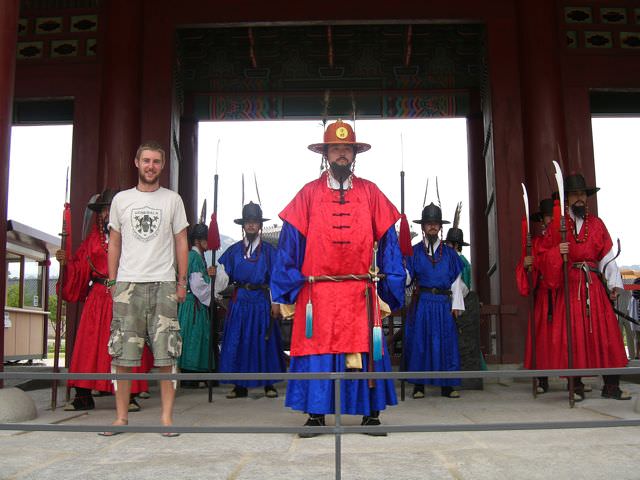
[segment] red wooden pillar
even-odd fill
[[[178,186],[178,192],[181,196],[184,204],[188,222],[193,225],[198,222],[202,205],[198,205],[197,173],[198,139],[198,121],[193,118],[188,118],[182,117],[180,121],[180,146]],[[208,216],[212,211],[213,205],[208,205]],[[208,217],[205,221],[208,225]]]
[[[518,30],[514,12],[505,9],[503,16],[487,20],[487,43],[489,71],[489,99],[483,107],[490,115],[484,122],[490,121],[490,128],[485,138],[487,142],[485,159],[487,183],[487,217],[489,252],[489,267],[488,272],[491,304],[500,305],[500,314],[492,323],[492,332],[496,346],[497,362],[511,364],[520,363],[523,357],[527,320],[527,305],[525,299],[520,296],[516,286],[514,273],[520,254],[520,222],[522,215],[520,183],[525,175],[523,155],[523,137],[518,62],[519,53],[517,47]]]
[[[142,34],[144,26],[141,0],[111,0],[105,4],[106,30],[101,52],[103,58],[99,153],[98,162],[98,191],[108,187],[129,188],[138,182],[133,160],[137,148],[141,142],[140,135],[142,48]]]
[[[490,291],[486,273],[489,269],[488,246],[488,229],[485,217],[485,211],[487,203],[487,194],[486,181],[482,180],[486,177],[486,168],[483,155],[484,139],[484,127],[478,90],[473,90],[470,97],[470,114],[467,119],[467,134],[468,156],[469,212],[471,223],[471,231],[468,235],[473,262],[472,272],[473,276],[473,285],[478,294],[481,301],[485,303],[490,303]]]
[[[537,2],[518,0],[517,5],[519,40],[519,50],[524,148],[526,180],[532,212],[540,199],[549,197],[556,188],[553,173],[552,159],[558,161],[566,174],[568,170],[566,143],[559,50],[561,46],[558,39],[556,2],[547,1]],[[559,147],[562,152],[562,163],[558,152]]]
[[[6,292],[6,238],[10,145],[12,118],[12,109],[14,94],[15,60],[19,6],[19,0],[5,0],[0,3],[0,137],[0,270],[2,274],[0,281],[0,299],[1,311],[4,312]],[[0,371],[3,371],[4,349],[4,319],[0,331]],[[0,388],[4,381],[0,380]]]

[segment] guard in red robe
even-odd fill
[[[549,242],[545,242],[548,226],[551,222],[553,217],[553,199],[542,199],[539,204],[539,211],[530,216],[531,221],[540,223],[542,227],[542,232],[532,238],[532,249],[531,256],[526,256],[522,258],[516,268],[516,279],[519,292],[524,296],[529,296],[532,288],[534,292],[534,308],[529,317],[529,323],[525,348],[524,369],[552,369],[550,355],[551,337],[554,325],[554,306],[556,302],[557,290],[550,285],[548,278],[550,273],[547,255]],[[547,393],[548,389],[548,377],[538,377],[537,394]],[[535,365],[533,365],[532,354],[531,321],[535,321]],[[529,285],[527,269],[531,269],[531,277],[533,285]]]
[[[377,293],[393,310],[401,306],[404,299],[405,272],[394,225],[400,216],[397,210],[373,182],[356,177],[353,173],[355,155],[369,149],[370,145],[357,142],[352,127],[340,120],[326,127],[323,143],[310,145],[312,151],[323,154],[326,170],[319,178],[305,185],[279,216],[284,222],[279,241],[276,263],[271,278],[271,289],[274,302],[296,305],[291,340],[290,372],[389,371],[391,367],[387,351],[377,360],[370,348],[376,346],[371,321],[367,314],[367,299],[376,298],[369,275],[374,255],[379,271],[386,276],[377,284]],[[397,403],[393,382],[389,380],[346,380],[341,382],[341,412],[362,415],[362,425],[379,425],[379,411]],[[307,427],[325,425],[325,414],[335,413],[333,380],[290,380],[288,384],[285,405],[308,413]],[[299,436],[310,437],[316,434],[306,433]]]
[[[108,234],[104,227],[108,224],[110,202],[117,191],[106,189],[93,203],[89,203],[87,208],[95,212],[95,222],[86,238],[72,257],[67,259],[65,250],[56,251],[56,257],[64,270],[64,283],[58,293],[65,302],[84,302],[68,373],[111,373],[111,359],[107,347],[109,338],[112,313],[112,301],[111,296],[105,285],[108,278],[107,256],[108,244]],[[64,409],[69,411],[80,410],[89,410],[95,407],[91,391],[96,390],[100,392],[113,393],[113,386],[111,380],[81,380],[71,379],[67,384],[75,389],[75,397]],[[132,394],[129,410],[136,411],[141,409],[133,397],[139,393],[148,391],[147,381],[133,381]],[[145,353],[143,364],[135,373],[148,372],[152,363],[150,352]]]
[[[572,337],[573,368],[624,368],[628,362],[618,322],[611,303],[623,288],[621,276],[615,261],[612,241],[606,227],[601,219],[587,211],[587,197],[596,193],[600,188],[587,186],[583,176],[576,174],[565,177],[564,185],[566,204],[566,214],[567,241],[549,251],[548,256],[552,268],[548,279],[551,285],[559,288],[554,315],[554,329],[549,347],[551,368],[568,369],[568,359],[565,302],[565,295],[569,296]],[[619,388],[619,375],[603,375],[604,384],[601,397],[627,401],[631,396]],[[567,254],[569,279],[567,292],[563,283],[562,254]],[[584,390],[578,377],[575,388],[576,400],[584,399]]]

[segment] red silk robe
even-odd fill
[[[568,266],[569,277],[568,290],[571,315],[573,368],[616,368],[626,366],[628,362],[618,322],[603,284],[594,272],[576,268],[575,263],[585,262],[590,268],[598,268],[598,263],[612,248],[612,241],[604,223],[597,216],[589,215],[576,238],[572,230],[572,220],[567,215],[567,239],[569,243]],[[556,245],[551,245],[549,252],[549,260],[551,267],[550,283],[558,288],[558,294],[554,310],[554,330],[550,347],[552,368],[568,368],[567,336],[564,297],[566,293],[563,284],[562,258]],[[590,298],[590,309],[587,309],[587,298]],[[587,296],[587,281],[589,285],[589,296]]]
[[[280,218],[295,227],[306,239],[306,249],[301,272],[305,276],[365,274],[369,271],[373,254],[373,243],[381,238],[400,216],[396,208],[372,182],[353,176],[352,188],[345,192],[345,204],[339,204],[340,191],[330,189],[327,184],[327,172],[318,179],[305,185],[291,202],[280,214]],[[292,335],[291,356],[364,352],[369,352],[369,328],[366,310],[365,295],[366,281],[356,281],[305,283],[297,298]],[[310,297],[313,310],[313,334],[310,339],[305,337],[305,316],[306,306]]]
[[[525,347],[524,367],[528,369],[548,369],[552,368],[550,347],[553,342],[553,334],[555,325],[559,320],[554,318],[554,305],[556,304],[557,288],[549,282],[549,277],[552,273],[552,266],[548,259],[550,245],[545,245],[546,236],[543,232],[542,236],[535,236],[532,241],[532,254],[534,258],[531,273],[532,285],[530,287],[527,272],[523,265],[523,258],[518,264],[516,270],[516,277],[517,285],[521,295],[526,296],[530,295],[530,288],[534,288],[534,305],[533,312],[529,312],[529,322]],[[536,357],[534,366],[532,355],[531,322],[534,321],[535,329],[536,347],[535,351]]]
[[[68,302],[85,301],[75,340],[73,352],[69,368],[69,373],[111,373],[111,358],[107,347],[109,339],[112,314],[112,302],[111,295],[104,285],[98,283],[89,286],[90,279],[98,277],[108,278],[107,251],[102,241],[96,225],[64,267],[65,271],[64,283],[60,293],[63,299]],[[68,382],[69,386],[110,392],[114,391],[111,380],[74,380]],[[154,362],[146,347],[141,366],[132,370],[136,373],[148,372]],[[133,381],[131,393],[135,393],[148,390],[147,381]],[[97,272],[92,271],[91,264]]]

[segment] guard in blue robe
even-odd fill
[[[279,306],[272,305],[269,284],[275,259],[275,250],[273,246],[262,241],[259,232],[264,221],[260,206],[251,202],[243,207],[243,218],[234,221],[243,226],[245,238],[229,247],[219,260],[234,289],[225,320],[221,350],[219,371],[226,373],[280,373],[286,370],[279,325],[274,317],[278,314]],[[263,386],[267,397],[274,398],[278,396],[277,391],[273,385],[278,380],[234,380],[221,383],[234,383],[234,388],[226,398],[239,398],[248,396],[248,388]]]
[[[464,311],[463,284],[461,277],[464,265],[456,251],[442,242],[438,235],[442,227],[443,222],[440,208],[432,203],[423,209],[422,219],[413,221],[421,224],[424,236],[423,241],[413,246],[413,255],[407,259],[406,266],[415,288],[413,302],[409,309],[405,330],[405,352],[408,371],[460,371],[460,361],[457,329],[453,314]],[[443,379],[413,379],[409,380],[414,386],[413,398],[424,398],[424,384],[441,385],[441,395],[450,398],[459,398],[459,393],[452,388],[461,384],[460,379],[453,378]]]

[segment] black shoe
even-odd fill
[[[605,385],[602,390],[601,397],[619,400],[631,400],[631,395],[627,392],[623,391],[616,385]]]
[[[83,411],[95,409],[95,405],[92,396],[86,397],[75,397],[73,401],[64,406],[64,411]]]
[[[226,398],[231,399],[240,398],[244,398],[248,396],[248,392],[247,388],[238,386],[235,386],[226,396]]]
[[[232,391],[228,394],[227,393],[226,398],[231,399],[240,398],[244,398],[248,396],[248,391],[246,387],[236,386],[235,386]]]
[[[583,401],[586,397],[584,389],[584,384],[579,380],[575,381],[574,382],[574,395],[573,399],[575,403],[577,403]]]
[[[128,407],[128,412],[137,412],[141,410],[141,408],[139,404],[137,402],[135,398],[136,397],[131,397],[130,400]]]
[[[536,391],[538,394],[542,394],[547,393],[549,388],[548,377],[539,377]]]
[[[424,393],[424,385],[415,385],[413,389],[412,397],[413,399],[417,399],[424,398],[425,394]]]
[[[444,386],[442,387],[441,388],[441,395],[442,397],[451,398],[460,398],[460,396],[459,392],[453,389],[453,387],[449,386]]]
[[[304,425],[305,426],[315,427],[318,426],[325,426],[325,415],[318,415],[310,414],[307,420]],[[312,438],[321,435],[320,433],[302,432],[298,434],[299,438]]]
[[[266,397],[271,398],[276,398],[278,397],[278,393],[274,386],[272,385],[268,385],[264,387],[265,395]]]
[[[381,425],[379,417],[363,416],[361,426],[377,426]],[[363,432],[367,435],[374,436],[388,436],[387,432],[382,431],[378,432]]]

